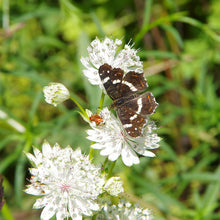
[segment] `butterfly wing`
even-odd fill
[[[151,115],[155,110],[158,105],[154,97],[151,92],[147,92],[140,95],[138,93],[142,92],[148,87],[147,82],[145,78],[143,73],[139,73],[132,71],[128,72],[124,77],[124,72],[121,68],[116,68],[112,69],[111,65],[105,64],[99,67],[99,74],[102,82],[108,95],[113,101],[110,107],[117,109],[117,114],[124,128],[130,136],[135,137],[142,135],[143,128],[147,122],[147,115]]]
[[[117,109],[117,114],[121,122],[123,127],[126,131],[131,137],[137,137],[142,135],[142,131],[144,126],[147,122],[147,118],[139,114],[135,114],[137,113],[131,109],[126,108],[126,106],[121,106],[121,107]]]
[[[133,99],[130,100],[117,108],[117,114],[124,128],[130,136],[135,137],[142,135],[143,128],[147,122],[147,115],[151,115],[155,110],[158,105],[158,103],[156,102],[154,97],[151,92],[147,92],[143,94],[138,96]]]
[[[130,96],[138,92],[142,92],[143,91],[148,87],[146,79],[144,77],[143,73],[139,73],[132,71],[128,72],[124,77],[124,72],[122,69],[118,68],[112,68],[109,64],[105,64],[99,67],[99,75],[107,93],[112,100],[115,100],[124,97]]]
[[[158,104],[155,99],[155,98],[151,92],[146,92],[142,94],[141,94],[132,99],[127,102],[126,102],[122,105],[127,107],[125,108],[131,109],[137,113],[138,114],[140,114],[144,116],[153,114],[155,110],[158,105]]]
[[[120,90],[121,90],[120,93],[124,95],[122,96],[130,96],[138,92],[142,92],[143,91],[148,87],[146,79],[144,78],[144,74],[142,73],[135,72],[133,71],[129,71],[122,80],[122,82]]]
[[[123,95],[119,92],[121,92],[121,84],[124,73],[123,69],[117,68],[112,69],[111,65],[105,64],[99,67],[99,73],[101,80],[108,95],[112,100],[115,100],[121,97]]]

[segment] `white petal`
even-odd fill
[[[36,158],[37,159],[41,159],[42,158],[42,154],[37,148],[33,147],[33,151]]]
[[[37,159],[31,154],[30,153],[26,153],[26,155],[30,161],[31,161],[36,164],[37,164]]]
[[[129,147],[124,147],[122,150],[122,155],[121,153],[122,159],[123,161],[126,166],[132,166],[134,164],[138,164],[140,162],[138,157],[134,151]]]
[[[42,195],[43,195],[42,190],[39,188],[37,188],[31,185],[29,185],[27,189],[24,190],[25,193],[37,196]]]
[[[42,203],[42,198],[38,199],[37,199],[33,206],[34,209],[40,209],[46,206],[45,205],[45,204]]]
[[[80,207],[81,214],[82,212],[83,214],[88,216],[92,215],[91,206],[90,208],[88,202],[89,200],[76,199],[75,204],[76,202],[76,207]]]
[[[112,142],[103,144],[103,149],[100,153],[101,155],[106,156],[111,154],[114,152],[114,148],[113,144],[115,143],[110,143]]]
[[[56,208],[52,205],[50,204],[48,204],[43,210],[40,217],[41,217],[42,220],[48,220],[54,216],[56,212]]]
[[[56,220],[62,220],[69,216],[67,213],[59,211],[59,212],[56,213]]]
[[[145,156],[150,157],[155,157],[155,154],[153,152],[145,150],[145,152],[141,155]]]
[[[122,143],[118,141],[118,142],[112,144],[115,146],[112,146],[112,150],[113,150],[111,154],[110,154],[108,158],[110,159],[108,160],[114,161],[118,159],[118,158],[121,154],[122,150]]]
[[[96,203],[90,200],[87,200],[87,201],[89,204],[90,209],[96,211],[100,209],[99,205]],[[103,182],[102,186],[103,186],[105,182]]]
[[[88,68],[92,65],[90,65],[87,58],[83,57],[82,56],[80,60],[83,65],[87,68]]]
[[[51,153],[52,150],[50,144],[46,141],[45,140],[42,146],[42,151],[43,155],[47,155]]]
[[[38,199],[37,199],[33,206],[34,209],[39,209],[45,206],[51,202],[51,198],[49,198],[46,196]]]
[[[115,152],[111,154],[108,156],[108,157],[109,160],[113,161],[117,160],[120,155],[120,153],[119,152]]]
[[[94,149],[102,149],[103,147],[103,145],[98,143],[94,144],[93,144],[89,147],[92,147]]]
[[[82,220],[82,216],[83,215],[79,214],[79,211],[76,207],[75,201],[70,201],[69,204],[69,209],[70,215],[73,220]]]

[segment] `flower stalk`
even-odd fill
[[[76,99],[71,96],[70,97],[70,98],[77,106],[80,110],[83,115],[88,119],[89,119],[89,118],[82,106],[78,103]]]

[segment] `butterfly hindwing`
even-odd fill
[[[134,111],[130,109],[126,108],[126,106],[122,106],[117,109],[117,114],[121,122],[123,127],[130,136],[135,137],[142,135],[142,132],[143,128],[147,121],[147,118],[139,114],[138,114]]]
[[[138,114],[145,115],[145,116],[153,114],[155,110],[158,105],[158,103],[156,102],[154,97],[152,93],[150,92],[146,92],[142,94],[138,96],[137,96],[134,98],[123,104],[123,105],[127,106],[125,107],[134,111]]]
[[[151,92],[147,92],[135,97],[126,102],[117,108],[117,114],[122,124],[122,125],[128,134],[133,137],[136,137],[141,135],[143,130],[144,125],[147,123],[147,116],[152,114],[157,106],[158,105],[154,97]]]

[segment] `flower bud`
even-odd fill
[[[68,90],[64,85],[60,83],[56,83],[52,82],[47,86],[44,87],[43,90],[45,98],[45,101],[50,104],[54,105],[56,108],[57,104],[59,104],[63,102],[68,99],[69,99],[70,95],[69,91]]]

